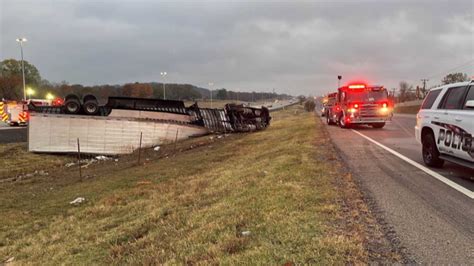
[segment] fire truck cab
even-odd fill
[[[364,124],[369,125],[375,128],[383,128],[388,120],[389,122],[392,117],[393,106],[388,99],[388,91],[382,86],[371,86],[364,84],[351,84],[339,88],[337,94],[336,101],[334,105],[329,111],[327,118],[327,123],[330,124],[336,123],[343,128],[348,128],[355,124]]]

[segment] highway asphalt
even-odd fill
[[[455,183],[452,187],[438,180],[434,176],[392,154],[386,149],[374,143],[373,141],[401,154],[410,160],[423,164],[421,153],[421,145],[416,142],[414,133],[415,115],[395,115],[392,122],[382,129],[374,129],[370,127],[362,126],[351,129],[342,129],[337,126],[327,126],[328,133],[341,157],[358,183],[374,213],[378,216],[379,222],[385,226],[387,236],[399,248],[407,251],[409,257],[418,263],[433,264],[474,265],[474,201],[471,197],[474,189],[474,171],[449,163],[441,169],[429,168]],[[459,184],[466,194],[455,189]]]
[[[0,143],[9,143],[22,142],[26,142],[27,140],[27,128],[25,127],[11,127],[5,124],[0,122]]]

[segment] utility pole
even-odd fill
[[[342,75],[339,75],[337,76],[338,80],[338,88],[340,88],[340,82],[342,78]]]
[[[423,99],[426,93],[426,82],[430,79],[421,79],[421,81],[423,82],[422,97],[423,95]]]

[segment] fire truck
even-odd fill
[[[349,128],[353,125],[358,124],[364,124],[369,125],[375,128],[383,128],[388,120],[389,122],[393,115],[393,105],[388,98],[388,92],[383,86],[362,84],[358,83],[359,84],[351,84],[338,88],[336,100],[333,106],[327,110],[326,117],[327,124],[337,124],[342,128]]]
[[[16,126],[14,125],[21,126],[26,125],[28,121],[28,113],[26,110],[27,103],[23,101],[0,101],[0,116],[1,120],[11,126]]]
[[[7,101],[9,100],[0,101],[0,117],[1,121],[6,123],[11,126],[26,126],[29,120],[29,116],[28,105],[33,104],[36,106],[60,106],[63,104],[63,100],[60,98],[53,100],[35,99],[31,99],[24,101]]]

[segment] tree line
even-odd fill
[[[405,81],[401,81],[398,88],[394,88],[391,90],[390,97],[396,102],[403,102],[423,99],[428,94],[429,89],[423,86],[414,86]],[[455,83],[460,82],[469,81],[467,74],[458,72],[459,73],[451,73],[445,76],[441,81],[441,83],[430,87],[432,88],[437,87],[443,85]]]
[[[165,90],[166,90],[166,99],[179,100],[205,100],[211,98],[211,90],[193,85],[189,84],[185,84],[150,82],[145,83],[139,82],[115,85],[111,85],[107,84],[103,85],[85,86],[80,84],[70,84],[66,82],[54,83],[42,78],[37,68],[32,64],[24,60],[26,86],[31,94],[28,98],[34,98],[38,99],[45,98],[46,94],[50,93],[57,97],[63,97],[71,93],[79,96],[83,96],[87,94],[92,94],[99,98],[104,99],[110,96],[119,96],[163,99]],[[0,99],[15,100],[21,100],[23,97],[23,87],[21,62],[14,59],[7,59],[0,62]],[[264,92],[241,92],[229,90],[223,88],[212,91],[212,99],[245,101],[247,102],[274,99],[287,99],[292,97],[289,95]]]

